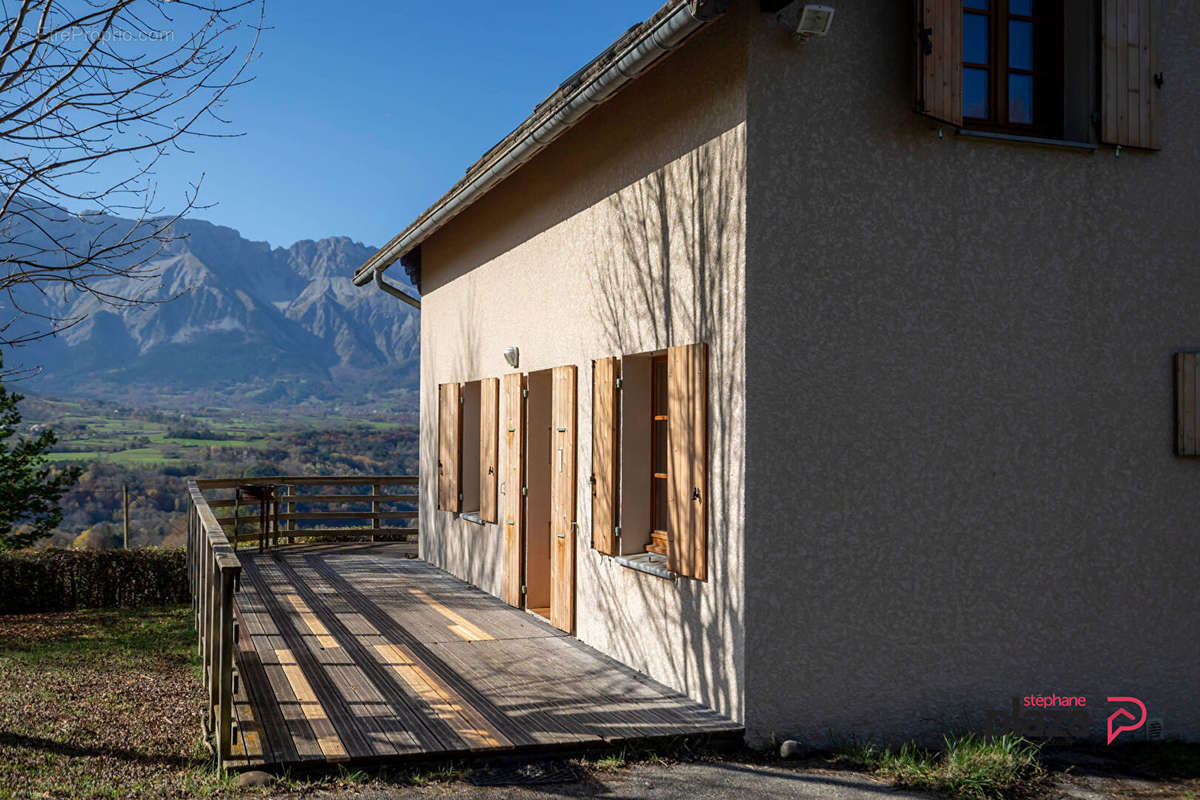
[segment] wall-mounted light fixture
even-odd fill
[[[787,5],[776,14],[777,23],[790,29],[794,38],[803,41],[815,36],[824,36],[828,34],[831,27],[835,11],[832,6],[798,2],[798,0]]]
[[[509,366],[516,368],[519,366],[519,348],[516,346],[507,346],[504,351],[504,357]]]

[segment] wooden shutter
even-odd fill
[[[1161,75],[1158,54],[1162,9],[1161,0],[1101,0],[1102,70],[1102,114],[1101,137],[1103,142],[1116,145],[1152,149],[1160,148],[1162,105],[1156,76]]]
[[[618,434],[617,375],[619,359],[612,357],[593,360],[592,497],[592,544],[596,550],[609,555],[617,553],[617,538],[615,534],[617,499]]]
[[[917,0],[916,31],[917,73],[916,80],[918,109],[925,115],[960,127],[962,122],[962,0]]]
[[[707,350],[705,343],[668,348],[668,469],[667,490],[669,530],[668,543],[668,568],[678,574],[704,580],[707,576],[707,543],[706,510],[708,502],[707,456]]]
[[[462,427],[461,398],[461,385],[456,383],[439,384],[439,432],[438,455],[438,508],[447,511],[460,512],[461,431]]]
[[[1197,364],[1199,353],[1175,353],[1176,429],[1176,456],[1200,456],[1200,443],[1197,434],[1197,406],[1198,402],[1197,381]]]
[[[574,556],[576,411],[576,366],[570,365],[553,368],[552,375],[551,517],[551,624],[567,632],[573,631],[574,613]]]
[[[497,521],[498,447],[499,379],[489,378],[480,381],[480,462],[479,467],[480,515],[481,521],[492,523]]]
[[[500,484],[501,511],[505,545],[503,589],[503,601],[515,607],[521,607],[523,516],[525,402],[523,392],[525,386],[524,377],[520,372],[503,376],[502,394],[503,434],[501,439],[503,451],[503,479]]]

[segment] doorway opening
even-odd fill
[[[525,608],[549,620],[551,600],[551,469],[552,443],[552,370],[529,372],[527,381],[526,420],[525,486],[527,492],[525,506]]]

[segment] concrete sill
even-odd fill
[[[1079,151],[1092,152],[1098,150],[1098,145],[1092,143],[1034,137],[1003,133],[973,130],[960,128],[957,133],[962,136],[973,138],[1059,148]]]
[[[637,571],[674,581],[678,577],[676,573],[666,568],[666,557],[650,553],[641,553],[627,556],[614,556],[615,560],[623,566]]]
[[[482,519],[479,511],[460,512],[459,517],[464,520],[479,525],[487,524]]]

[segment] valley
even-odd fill
[[[22,433],[32,434],[48,425],[59,438],[47,460],[61,464],[79,464],[84,470],[78,482],[63,498],[64,521],[44,544],[95,549],[122,546],[122,486],[128,486],[130,495],[131,546],[156,545],[181,546],[185,527],[184,485],[188,477],[246,477],[285,474],[416,474],[417,444],[415,421],[411,413],[387,414],[380,412],[358,419],[314,408],[306,412],[273,410],[269,408],[205,406],[189,413],[174,409],[142,408],[109,401],[77,397],[27,396],[23,403]]]

